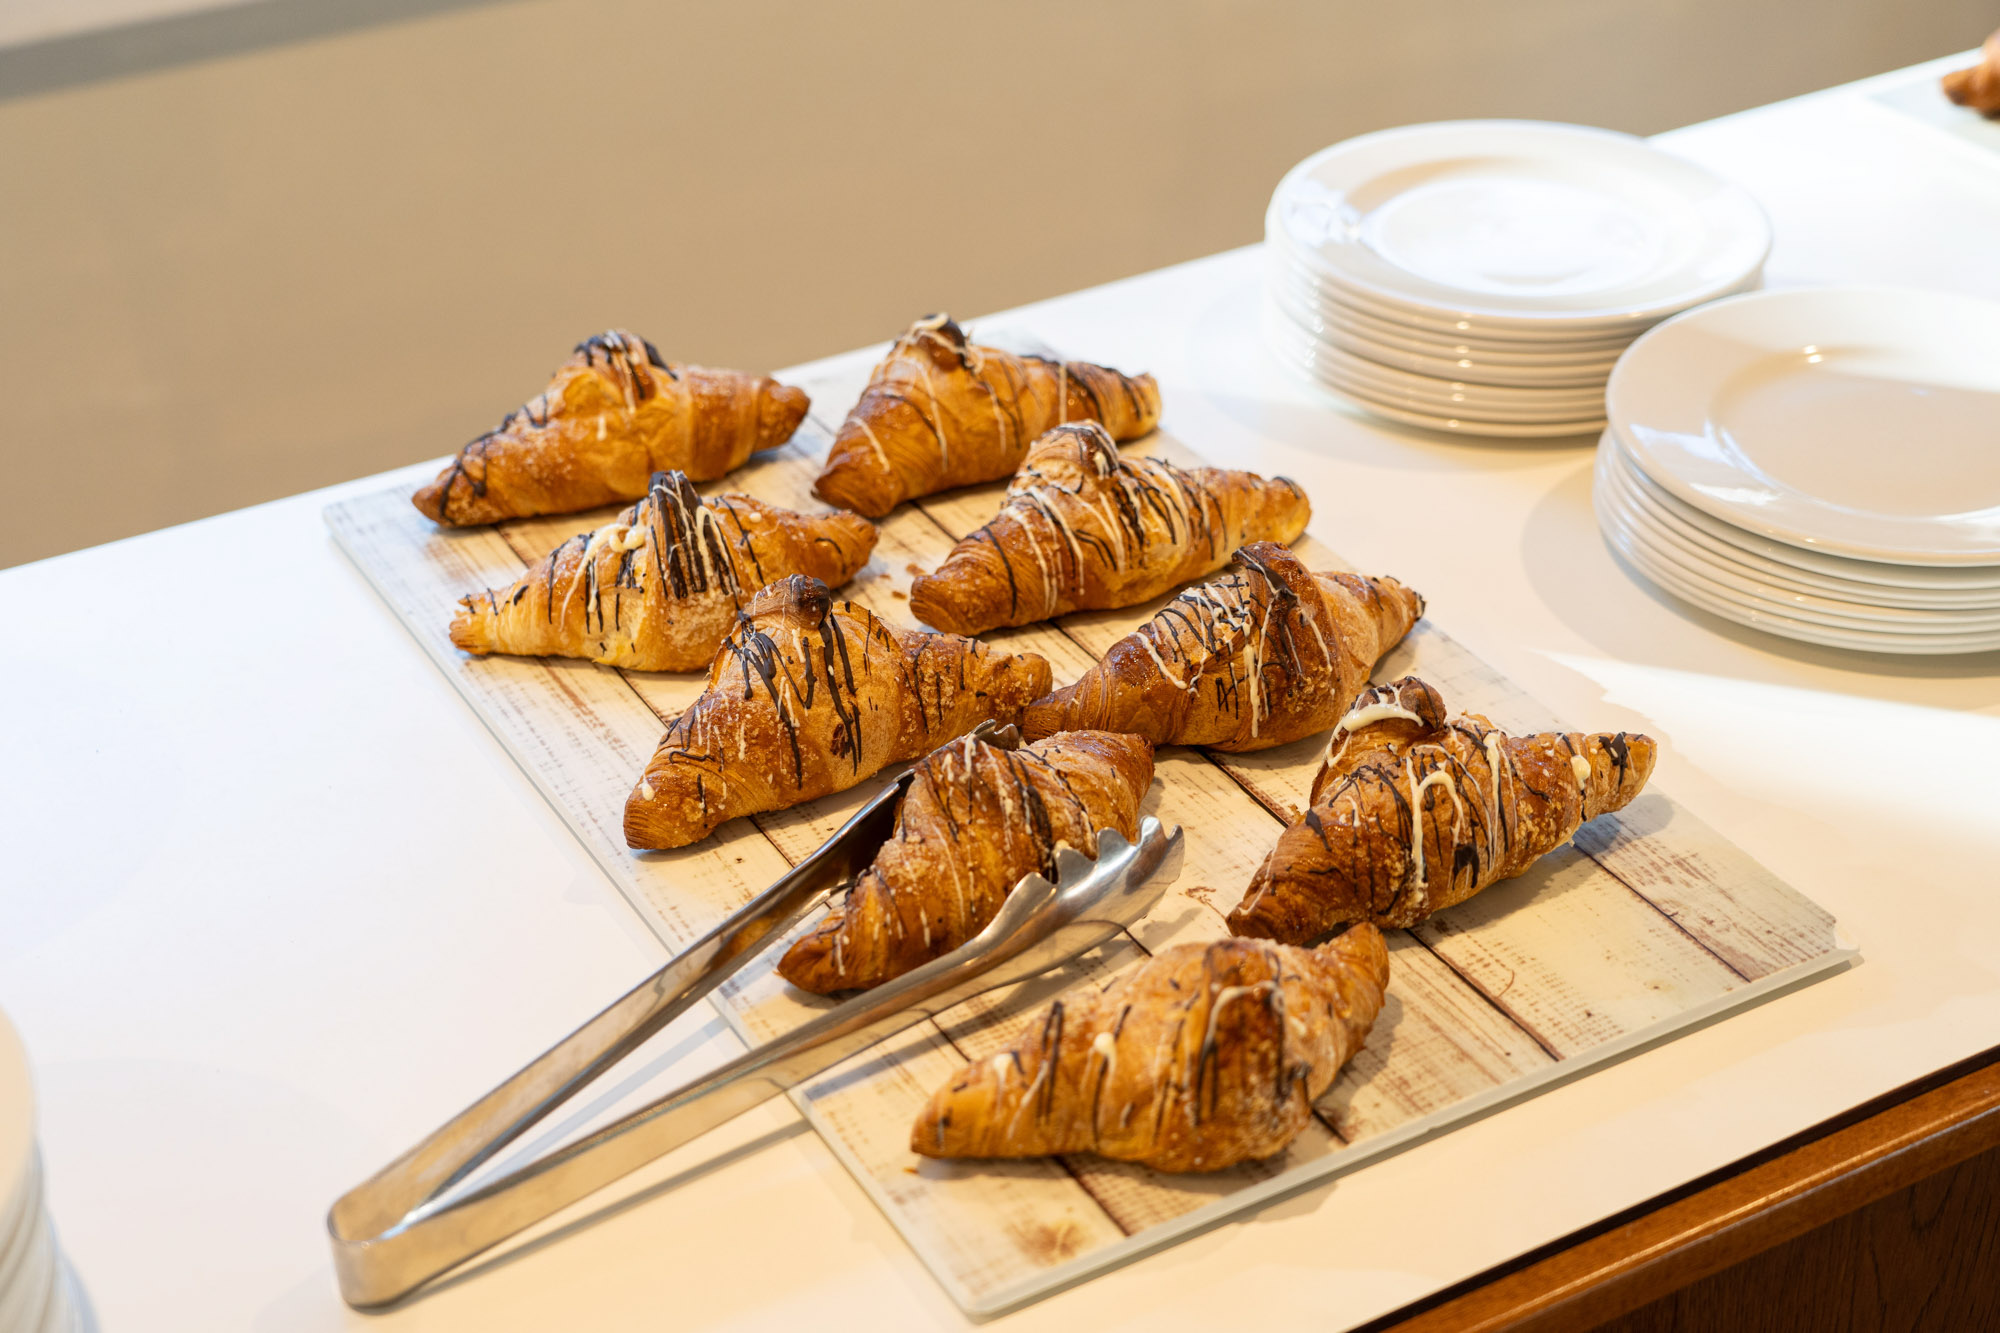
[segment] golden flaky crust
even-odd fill
[[[1232,933],[1299,943],[1344,922],[1367,921],[1394,928],[1414,925],[1504,879],[1520,874],[1573,836],[1583,822],[1626,806],[1643,788],[1657,759],[1655,742],[1641,734],[1553,732],[1511,738],[1474,713],[1447,720],[1438,691],[1412,676],[1364,692],[1339,724],[1313,788],[1308,813],[1285,828],[1227,923]]]
[[[1183,469],[1151,457],[1121,458],[1111,438],[1093,422],[1053,428],[1031,447],[996,518],[958,543],[937,570],[912,582],[911,608],[925,623],[967,635],[1002,626],[1018,626],[1084,609],[1130,606],[1219,569],[1247,542],[1291,542],[1303,532],[1311,511],[1303,492],[1286,478],[1266,480],[1251,473],[1204,467]]]
[[[756,595],[713,660],[705,692],[671,721],[625,808],[624,830],[634,848],[673,848],[699,841],[730,817],[784,808],[851,787],[889,764],[920,756],[988,719],[1013,724],[1025,704],[1048,689],[1049,663],[1034,654],[1005,654],[956,636],[897,631],[854,602],[834,602],[823,582],[801,575],[774,582]]]
[[[1996,31],[1982,46],[1982,63],[1944,75],[1943,90],[1951,101],[1979,112],[1989,117],[2000,117],[2000,31]]]
[[[1159,744],[1203,745],[1226,751],[1250,751],[1284,744],[1331,727],[1344,713],[1382,655],[1399,642],[1423,612],[1421,597],[1392,578],[1308,571],[1293,553],[1276,543],[1257,541],[1236,552],[1237,569],[1185,591],[1138,630],[1112,645],[1101,661],[1074,683],[1029,706],[1022,729],[1030,739],[1066,729],[1093,728],[1135,732]]]
[[[1307,1123],[1313,1104],[1362,1045],[1382,1006],[1390,966],[1380,931],[1364,923],[1315,950],[1244,939],[1173,946],[1098,992],[1085,985],[1056,1000],[1012,1050],[970,1064],[936,1092],[912,1128],[912,1151],[931,1157],[1011,1157],[1088,1151],[1170,1172],[1211,1171],[1281,1152]]]
[[[802,573],[837,588],[865,566],[878,536],[873,524],[844,510],[805,515],[738,493],[703,499],[685,473],[655,473],[648,496],[595,531],[577,534],[557,547],[510,587],[465,597],[449,629],[453,643],[467,652],[582,657],[607,665],[644,670],[694,671],[710,664],[741,609],[759,589],[776,580]]]
[[[815,489],[822,498],[871,517],[882,517],[902,501],[947,489],[1011,476],[1030,444],[1050,428],[1066,421],[1095,420],[1121,441],[1144,435],[1156,426],[1160,409],[1158,388],[1150,375],[1131,377],[1098,365],[1017,355],[971,343],[950,317],[939,314],[918,321],[894,343],[837,434]]]
[[[573,512],[645,496],[652,473],[677,469],[698,481],[717,479],[744,462],[750,453],[782,444],[796,430],[810,403],[802,390],[742,372],[666,362],[648,341],[617,329],[580,343],[541,395],[509,414],[498,428],[468,443],[437,478],[412,498],[420,511],[441,524],[464,527],[528,515]]]
[[[894,834],[832,912],[785,954],[777,971],[795,985],[817,993],[876,986],[964,944],[988,924],[1020,879],[1037,872],[1054,880],[1056,848],[1067,845],[1095,858],[1100,829],[1113,829],[1129,840],[1137,839],[1138,807],[1153,778],[1152,745],[1140,736],[1076,730],[1010,752],[969,736],[936,749],[917,766],[912,785],[900,804]]]

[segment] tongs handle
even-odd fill
[[[805,915],[831,889],[854,877],[869,863],[893,827],[897,803],[912,778],[906,772],[865,805],[832,838],[758,896],[532,1062],[335,1203],[327,1218],[344,1292],[353,1301],[345,1256],[358,1245],[364,1252],[408,1231],[408,1225],[430,1202],[459,1183],[664,1028]]]
[[[643,1037],[607,1043],[602,1036],[636,1020],[651,1033],[692,1000],[684,995],[649,1009],[650,982],[631,993],[382,1173],[336,1202],[327,1219],[342,1296],[358,1308],[384,1304],[688,1141],[895,1033],[980,993],[1032,977],[1110,940],[1148,910],[1174,876],[1168,860],[1180,855],[1180,830],[1167,834],[1149,817],[1135,845],[1109,830],[1101,832],[1096,862],[1066,848],[1059,854],[1057,884],[1033,875],[1016,887],[988,927],[961,948],[835,1008],[576,1142],[454,1200],[436,1203],[437,1196],[612,1063],[609,1052],[628,1053]],[[602,1053],[573,1069],[560,1056],[572,1046]],[[732,954],[716,949],[708,966],[737,965],[754,947]],[[567,1083],[535,1103],[535,1089],[568,1071]],[[498,1133],[491,1142],[465,1143],[481,1130]],[[528,1114],[507,1118],[516,1101],[528,1107]]]

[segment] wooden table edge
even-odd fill
[[[2000,1046],[1897,1089],[1724,1168],[1358,1327],[1354,1333],[1546,1333],[1593,1328],[2000,1145]]]

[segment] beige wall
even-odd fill
[[[988,311],[1255,240],[1268,192],[1286,165],[1326,142],[1398,122],[1465,116],[1540,116],[1651,132],[1970,46],[2000,17],[1996,1],[1484,0],[1383,3],[708,4],[570,0],[477,6],[12,98],[0,87],[0,564],[19,562],[449,451],[531,393],[577,338],[617,322],[645,332],[671,356],[763,369],[886,337],[923,310]]]

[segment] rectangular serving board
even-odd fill
[[[1391,932],[1392,974],[1387,1003],[1365,1047],[1316,1106],[1317,1115],[1281,1157],[1208,1175],[1174,1176],[1086,1155],[1001,1163],[928,1161],[909,1151],[909,1130],[922,1102],[966,1060],[987,1057],[1011,1042],[1041,1002],[1073,983],[1101,984],[1167,945],[1225,936],[1223,917],[1309,789],[1323,740],[1238,756],[1163,746],[1145,812],[1187,830],[1184,869],[1155,911],[1118,941],[1054,976],[972,1001],[851,1060],[792,1094],[799,1109],[966,1313],[992,1316],[1838,966],[1852,959],[1832,917],[1656,790],[1590,826],[1532,870],[1408,931]],[[895,773],[787,811],[731,821],[705,843],[670,853],[633,853],[621,835],[624,802],[669,718],[701,692],[702,675],[630,673],[579,661],[466,657],[445,634],[459,596],[509,583],[564,538],[597,525],[613,511],[442,532],[419,514],[402,488],[332,504],[325,513],[337,541],[669,949],[678,951],[816,847]],[[845,591],[889,622],[910,628],[909,583],[998,508],[1004,481],[909,503],[885,519],[872,561]],[[810,490],[835,428],[864,385],[871,362],[855,356],[786,379],[809,391],[814,408],[792,441],[703,491],[741,490],[795,508],[821,508]],[[1378,681],[1418,672],[1440,688],[1448,705],[1520,733],[1559,725],[1530,698],[1426,619],[1376,670]],[[992,643],[1047,656],[1059,684],[1073,679],[1157,609],[1160,601],[987,635]],[[724,1019],[749,1043],[771,1038],[830,1003],[792,990],[771,972],[781,946],[764,953],[713,997]],[[1204,460],[1159,432],[1126,448],[1191,465]],[[1311,568],[1347,567],[1309,536],[1297,548]]]

